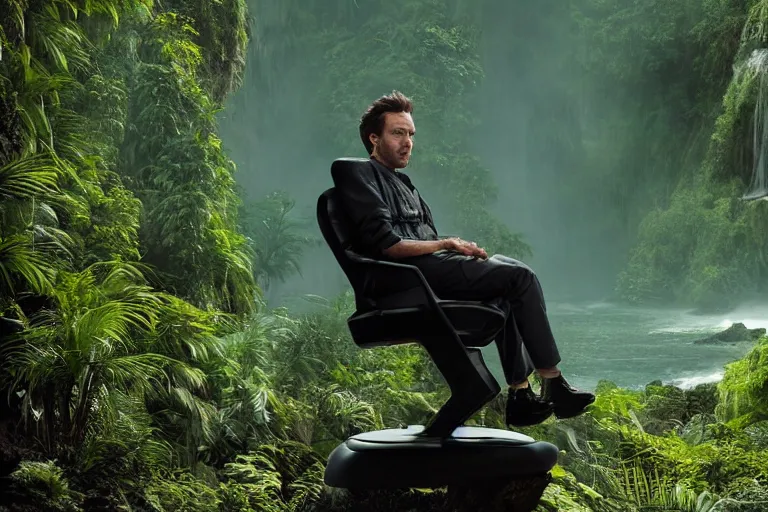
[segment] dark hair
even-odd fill
[[[396,113],[402,112],[413,113],[413,105],[410,99],[400,92],[395,90],[391,94],[383,96],[375,100],[366,110],[361,119],[359,127],[360,136],[365,147],[370,155],[373,150],[373,145],[370,141],[369,134],[375,134],[380,136],[384,125],[384,120],[385,114],[389,112]]]

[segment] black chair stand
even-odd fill
[[[337,197],[335,188],[331,188],[318,197],[317,218],[322,234],[354,290],[357,310],[347,321],[354,342],[363,349],[407,343],[418,343],[424,348],[448,384],[452,395],[426,425],[410,426],[404,429],[387,429],[354,435],[336,447],[329,457],[324,479],[328,486],[351,489],[433,488],[451,485],[467,485],[474,481],[512,480],[546,474],[557,463],[558,447],[522,434],[505,430],[463,426],[466,421],[499,393],[500,387],[484,363],[480,348],[490,344],[504,326],[507,314],[502,304],[438,299],[417,267],[396,262],[371,259],[355,253],[352,227]],[[335,183],[341,173],[359,172],[361,166],[370,164],[368,160],[345,158],[334,161],[331,170]],[[383,295],[375,293],[376,283],[398,283],[396,292]]]

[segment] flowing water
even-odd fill
[[[768,49],[761,48],[753,51],[750,57],[745,63],[746,69],[752,70],[759,75],[758,96],[755,106],[753,117],[753,167],[752,180],[749,191],[742,197],[747,200],[765,198],[768,194],[768,57]],[[742,72],[743,68],[739,68],[738,72]]]
[[[744,323],[747,328],[768,327],[768,305],[748,305],[723,315],[697,315],[688,310],[642,308],[604,303],[575,304],[555,302],[548,304],[551,325],[559,345],[562,361],[560,365],[569,383],[592,391],[600,380],[609,380],[624,388],[641,389],[649,382],[657,380],[684,388],[691,388],[698,384],[719,381],[723,376],[725,364],[745,355],[755,342],[710,345],[694,344],[695,340],[704,338],[725,329],[735,322]],[[484,352],[487,363],[501,384],[503,380],[495,347],[491,345]]]

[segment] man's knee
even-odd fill
[[[526,275],[535,276],[534,270],[529,266],[521,261],[499,254],[494,254],[490,259],[501,263],[506,266],[513,267],[514,270],[508,271],[514,274],[521,274]]]
[[[531,267],[519,261],[507,258],[508,261],[504,261],[502,265],[499,264],[497,277],[504,290],[503,294],[509,299],[514,300],[533,293],[539,295],[541,294],[540,286],[537,276]]]

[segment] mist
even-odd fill
[[[599,298],[612,296],[616,274],[623,263],[629,245],[618,224],[605,228],[612,213],[587,187],[571,188],[562,184],[583,182],[584,152],[582,130],[587,121],[587,95],[573,94],[573,84],[585,82],[584,72],[574,60],[574,45],[582,44],[572,29],[569,11],[560,3],[550,1],[533,4],[486,2],[481,12],[462,16],[460,10],[448,24],[468,23],[474,30],[476,61],[484,74],[474,87],[460,94],[464,104],[444,108],[471,119],[460,133],[452,133],[488,170],[498,198],[485,206],[505,225],[532,246],[533,256],[527,260],[537,271],[550,297]],[[370,101],[395,89],[416,97],[414,117],[418,133],[412,163],[406,170],[436,213],[437,228],[443,233],[453,231],[449,214],[451,198],[425,180],[419,171],[420,158],[431,149],[420,139],[430,129],[429,138],[440,139],[456,127],[426,122],[428,113],[400,69],[374,65],[365,69],[366,84],[354,93],[355,100],[344,124],[334,124],[328,132],[329,118],[338,119],[338,86],[324,87],[324,64],[334,62],[355,71],[355,62],[344,62],[344,55],[331,58],[307,42],[321,36],[326,27],[308,26],[286,14],[271,21],[277,25],[301,25],[318,34],[294,35],[302,30],[269,30],[262,19],[262,31],[282,39],[269,44],[281,48],[279,55],[263,58],[273,48],[252,44],[244,83],[220,117],[222,140],[238,168],[236,176],[246,202],[256,200],[274,190],[283,190],[296,200],[295,216],[313,220],[316,197],[332,184],[329,171],[332,160],[344,156],[367,157],[357,132],[357,120]],[[308,293],[330,296],[337,293],[346,285],[326,247],[310,247],[302,258],[301,273],[277,285],[271,296],[279,302]],[[354,21],[367,19],[363,6],[354,13],[325,13],[329,22],[353,27],[324,37],[328,48],[354,37],[366,41],[363,25],[354,26]],[[255,2],[253,11],[256,17],[268,2]],[[447,99],[438,96],[430,99],[438,105]],[[419,73],[418,60],[411,72]]]
[[[673,303],[718,308],[717,289],[703,293],[669,281],[684,274],[687,245],[673,238],[664,243],[681,263],[660,272],[649,233],[641,234],[644,219],[653,212],[668,209],[674,191],[705,169],[709,140],[731,72],[710,55],[714,44],[726,37],[700,3],[689,1],[660,10],[649,5],[595,4],[589,1],[520,3],[489,0],[475,4],[456,0],[428,3],[402,1],[386,6],[378,2],[333,2],[301,7],[264,0],[250,3],[254,32],[261,35],[251,43],[243,86],[230,99],[220,117],[222,140],[238,169],[236,176],[246,206],[275,190],[283,190],[297,202],[290,216],[306,221],[309,236],[319,236],[314,219],[315,198],[332,184],[329,169],[334,158],[367,156],[356,132],[360,115],[372,100],[397,88],[414,100],[417,135],[411,163],[406,170],[434,211],[439,234],[454,234],[491,245],[493,236],[482,228],[496,222],[530,246],[531,252],[503,247],[536,269],[549,299],[576,301],[632,299],[647,304]],[[271,285],[267,295],[275,305],[311,294],[334,296],[347,284],[323,243],[303,248],[299,273]],[[480,202],[484,212],[474,219],[460,218],[467,205]],[[733,293],[731,304],[746,298]],[[476,189],[465,176],[480,180]]]

